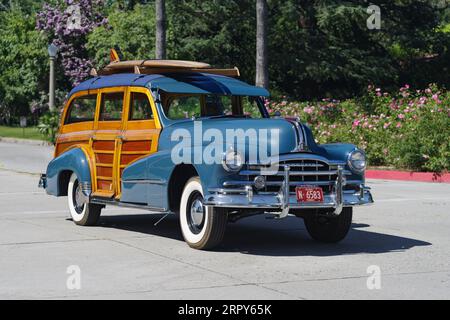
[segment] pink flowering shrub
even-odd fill
[[[279,111],[286,116],[297,116],[311,127],[318,143],[347,142],[356,144],[366,151],[371,166],[387,166],[415,170],[440,172],[450,170],[450,92],[440,90],[434,84],[423,90],[413,90],[406,84],[395,95],[384,92],[378,88],[369,85],[367,95],[362,98],[342,101],[327,99],[316,102],[270,102],[269,107],[273,112]]]

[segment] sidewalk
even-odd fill
[[[33,174],[37,174],[45,172],[48,164],[53,157],[54,146],[49,146],[45,141],[35,141],[31,140],[23,141],[6,142],[5,138],[1,138],[0,145],[0,169],[3,169]]]
[[[20,138],[5,137],[1,137],[0,135],[0,142],[11,143],[25,144],[32,145],[49,146],[53,145],[49,142],[44,140],[24,139]]]

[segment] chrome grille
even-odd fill
[[[298,159],[293,159],[295,160],[281,161],[277,171],[282,174],[272,175],[266,175],[266,187],[259,191],[268,192],[278,192],[283,181],[283,175],[284,169],[283,165],[289,165],[290,169],[290,192],[294,193],[297,186],[310,185],[320,186],[325,193],[330,193],[337,177],[336,170],[338,166],[331,166],[324,162],[318,160]],[[249,179],[251,182],[255,178],[257,174],[250,174]],[[255,173],[255,171],[247,171],[250,173]]]

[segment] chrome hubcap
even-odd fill
[[[80,214],[83,211],[85,203],[84,202],[84,196],[80,185],[77,180],[76,183],[76,185],[74,189],[73,198],[76,212]]]
[[[190,212],[191,216],[191,220],[192,222],[195,227],[200,227],[203,222],[204,218],[204,207],[202,202],[201,199],[195,199],[192,203]]]

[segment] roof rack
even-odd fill
[[[156,60],[150,59],[142,60],[120,61],[119,57],[115,49],[111,49],[110,54],[110,58],[111,62],[101,70],[91,69],[91,75],[107,75],[123,73],[148,74],[197,72],[214,74],[235,77],[239,77],[240,73],[237,67],[225,69],[214,68],[210,65],[206,63],[180,60]]]

